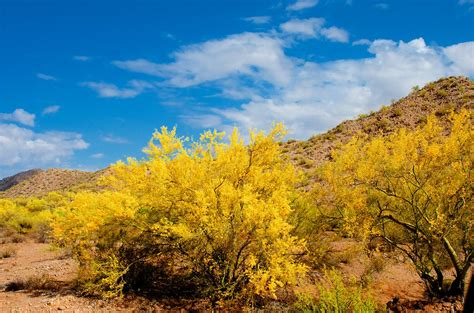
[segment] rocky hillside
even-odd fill
[[[306,141],[289,141],[282,144],[283,150],[297,166],[307,170],[314,168],[330,158],[331,151],[339,145],[347,142],[354,134],[361,132],[371,135],[388,134],[402,127],[413,129],[419,125],[425,123],[428,115],[434,114],[445,120],[452,110],[458,110],[463,107],[474,108],[474,82],[464,77],[448,77],[428,84],[421,89],[416,88],[406,97],[390,105],[383,107],[377,112],[359,116],[357,119],[346,121],[325,133],[313,137]],[[0,180],[0,197],[40,196],[51,191],[73,191],[97,188],[96,181],[107,169],[96,172],[86,172],[75,170],[50,169],[46,170],[31,170]]]
[[[34,176],[40,172],[42,171],[39,169],[33,169],[23,172],[21,172],[15,175],[0,180],[0,192],[7,190]]]
[[[36,169],[17,174],[6,178],[0,181],[0,198],[9,198],[35,196],[40,196],[52,191],[74,191],[84,189],[92,189],[96,188],[96,181],[102,174],[104,170],[96,172],[86,172],[77,170],[55,169],[42,170]]]
[[[428,84],[422,88],[414,87],[409,95],[387,106],[382,107],[379,111],[360,116],[356,119],[345,121],[327,132],[313,137],[306,141],[289,141],[283,144],[283,151],[288,154],[295,164],[304,169],[312,169],[330,158],[331,152],[334,148],[349,141],[352,136],[360,132],[370,135],[389,134],[400,128],[413,129],[426,122],[428,116],[432,113],[442,119],[446,119],[452,110],[456,111],[464,107],[474,109],[474,82],[466,77],[448,77]]]

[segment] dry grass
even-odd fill
[[[54,280],[48,275],[43,275],[41,276],[34,276],[24,280],[18,280],[10,282],[6,285],[5,291],[17,291],[21,290],[34,291],[60,291],[64,285],[62,283]]]
[[[15,256],[17,251],[16,250],[14,247],[10,246],[0,247],[0,259],[10,258],[11,257]]]

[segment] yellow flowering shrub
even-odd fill
[[[292,227],[288,220],[293,211],[292,201],[297,193],[295,186],[300,176],[293,166],[282,158],[278,142],[286,133],[280,124],[266,135],[261,132],[252,132],[247,145],[235,129],[226,142],[224,133],[207,131],[195,142],[177,137],[175,128],[170,131],[165,127],[154,133],[145,152],[149,157],[144,160],[128,159],[127,163],[119,162],[112,167],[112,174],[103,179],[102,184],[109,186],[112,190],[96,193],[78,193],[63,209],[53,225],[56,238],[67,246],[73,247],[74,254],[81,264],[82,276],[90,282],[102,282],[101,288],[110,296],[118,294],[125,288],[133,288],[137,280],[156,288],[167,274],[171,276],[187,273],[200,293],[219,298],[233,297],[239,294],[255,294],[265,297],[277,297],[277,290],[289,284],[295,284],[299,276],[305,272],[305,268],[295,258],[304,251],[304,242],[291,234]],[[144,275],[143,270],[152,267],[151,271]]]
[[[333,156],[333,160],[319,171],[319,181],[314,187],[314,195],[322,212],[341,221],[341,228],[347,234],[367,238],[378,236],[407,256],[413,263],[421,278],[425,281],[429,291],[436,295],[461,293],[465,277],[473,258],[473,226],[474,222],[473,187],[474,136],[471,113],[467,109],[451,115],[448,129],[433,116],[429,117],[425,126],[411,132],[403,129],[386,137],[377,137],[370,140],[363,136],[356,137]],[[446,279],[444,269],[453,268],[456,277],[452,282]]]
[[[41,240],[45,240],[49,232],[49,223],[53,217],[55,208],[64,204],[66,200],[65,196],[55,192],[52,192],[41,198],[36,198],[32,197],[28,198],[4,199],[0,199],[0,228],[2,228],[22,234],[33,233],[39,236]]]

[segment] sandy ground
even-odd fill
[[[50,245],[29,240],[21,243],[0,243],[0,313],[7,312],[55,312],[59,311],[70,312],[161,312],[165,311],[182,312],[190,311],[179,307],[160,304],[136,297],[131,299],[108,301],[83,297],[76,294],[71,287],[76,276],[77,266],[73,260],[60,251],[53,250]],[[425,299],[423,284],[409,264],[401,261],[391,261],[387,258],[382,271],[374,274],[371,284],[374,298],[383,305],[397,296],[402,300],[419,301]],[[13,282],[25,281],[37,277],[45,277],[57,287],[50,290],[22,291],[6,291],[8,285]],[[346,274],[360,277],[364,270],[364,261],[362,257],[356,257],[348,262],[339,264],[339,266]],[[460,303],[443,302],[436,305],[425,306],[423,310],[402,310],[402,312],[459,312]],[[347,243],[340,242],[336,244],[336,252],[349,248]],[[2,251],[6,250],[14,251],[12,255],[1,259]],[[197,309],[194,305],[186,307]]]
[[[147,312],[163,311],[159,306],[152,304],[136,304],[131,308],[131,304],[124,301],[107,302],[102,300],[80,297],[74,294],[70,287],[76,275],[77,266],[73,260],[64,256],[61,252],[52,250],[49,244],[37,243],[29,242],[0,244],[0,252],[6,249],[14,251],[14,256],[0,259],[0,312],[54,312],[58,311],[73,312]],[[24,281],[33,277],[37,278],[44,275],[58,287],[56,291],[4,291],[10,282]]]

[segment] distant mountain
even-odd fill
[[[474,109],[474,82],[467,77],[448,77],[428,84],[421,89],[415,86],[409,95],[387,106],[383,107],[378,111],[363,115],[354,120],[344,121],[336,127],[322,134],[314,136],[307,141],[289,141],[282,144],[283,151],[289,155],[293,163],[302,168],[308,170],[318,166],[330,159],[331,151],[338,146],[348,142],[350,138],[359,132],[365,133],[371,136],[389,134],[401,128],[413,129],[426,122],[428,115],[433,114],[446,121],[451,110],[458,111],[462,108]]]
[[[42,171],[39,169],[33,169],[31,170],[25,171],[9,177],[3,178],[5,179],[0,180],[0,192],[7,190],[17,185]]]
[[[474,109],[474,82],[466,77],[448,77],[428,84],[421,89],[415,87],[409,95],[375,112],[360,116],[356,119],[343,122],[336,127],[324,133],[313,137],[305,141],[289,141],[282,144],[283,152],[289,156],[291,161],[299,167],[308,170],[315,168],[330,159],[331,151],[342,144],[348,142],[351,137],[359,132],[374,136],[379,134],[386,135],[391,133],[398,129],[403,128],[413,129],[426,122],[427,115],[434,114],[443,120],[447,120],[448,115],[452,110],[457,111],[462,108]],[[94,190],[98,188],[96,183],[99,177],[106,173],[108,169],[101,170],[96,172],[87,172],[75,170],[53,169],[41,170],[35,169],[11,176],[0,181],[0,197],[13,197],[40,196],[52,191],[65,191]]]
[[[35,196],[40,196],[53,191],[74,191],[88,189],[97,189],[96,184],[97,180],[105,170],[94,172],[88,172],[76,170],[56,169],[48,169],[44,170],[36,169],[19,173],[13,176],[4,179],[0,181],[0,198],[9,198]]]

